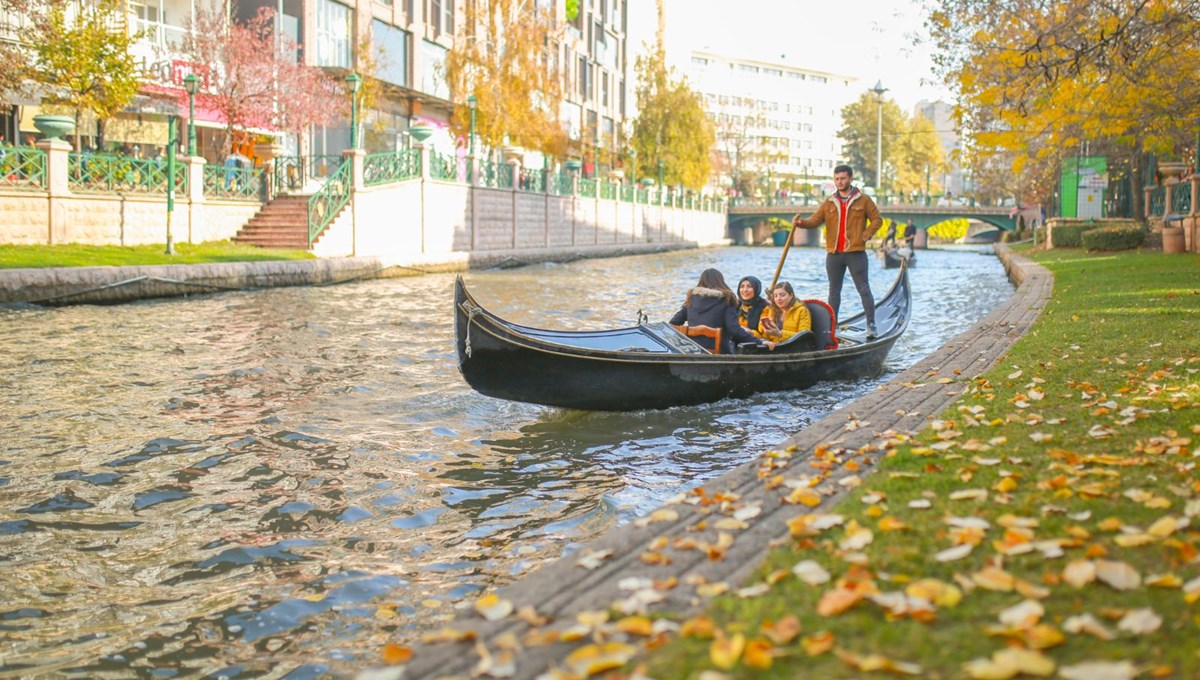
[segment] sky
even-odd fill
[[[772,61],[857,77],[864,92],[880,81],[887,90],[884,97],[893,99],[907,112],[921,99],[952,101],[948,88],[933,83],[931,46],[924,41],[922,0],[758,0],[667,0],[667,39],[690,42],[693,49],[706,49],[728,55]],[[652,21],[654,0],[632,0],[630,10],[634,3],[649,5]]]

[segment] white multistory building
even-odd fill
[[[762,179],[758,188],[765,192],[788,190],[799,184],[817,183],[829,179],[833,169],[843,158],[843,143],[838,134],[842,125],[841,110],[858,95],[856,77],[803,67],[787,62],[766,61],[701,50],[691,50],[685,72],[691,87],[703,97],[706,109],[717,130],[718,175],[713,180],[717,188],[729,186],[729,147],[737,145],[737,137],[749,149]]]

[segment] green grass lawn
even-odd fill
[[[694,678],[709,670],[740,678],[854,678],[889,674],[867,672],[905,661],[920,678],[988,678],[1037,677],[1032,670],[1064,678],[1139,677],[1200,678],[1200,355],[1200,256],[1151,253],[1088,254],[1079,250],[1025,251],[1056,276],[1053,298],[1034,327],[991,372],[971,381],[968,392],[909,443],[895,441],[878,467],[845,502],[817,512],[841,514],[844,524],[795,536],[788,547],[774,551],[752,583],[774,582],[766,596],[748,599],[726,596],[713,600],[706,616],[715,623],[716,636],[685,635],[652,653],[644,670],[654,678]],[[806,559],[817,563],[830,574],[829,582],[807,585],[791,569]],[[852,523],[870,531],[874,538],[861,548],[845,545]],[[961,558],[941,562],[933,556],[957,545],[975,545]],[[780,634],[779,622],[794,616],[799,633]],[[945,597],[930,608],[911,596]],[[1106,676],[1092,662],[1108,663]]]
[[[165,255],[165,244],[133,246],[99,246],[72,244],[50,246],[42,245],[0,245],[0,268],[37,268],[91,266],[114,266],[256,261],[314,259],[313,255],[307,251],[295,250],[267,249],[223,241],[196,244],[176,243],[174,255]]]

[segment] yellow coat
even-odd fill
[[[758,330],[762,337],[770,339],[777,338],[782,341],[790,338],[800,332],[812,329],[811,317],[807,308],[802,301],[795,300],[791,306],[784,312],[781,325],[782,335],[768,333],[764,325],[766,319],[773,318],[771,309],[764,311]]]

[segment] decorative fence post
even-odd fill
[[[506,161],[510,168],[510,181],[512,194],[511,213],[511,221],[512,225],[511,236],[511,248],[516,249],[518,240],[519,199],[520,189],[522,164],[519,157],[515,157]]]
[[[188,226],[187,243],[195,243],[193,239],[195,227],[198,217],[198,211],[202,210],[205,202],[204,183],[204,172],[207,161],[203,156],[184,157],[185,171],[187,178],[188,220]]]
[[[69,188],[69,156],[72,146],[62,139],[44,139],[36,143],[36,147],[46,154],[46,188],[49,196],[48,207],[48,221],[47,244],[54,245],[57,241],[55,236],[64,234],[66,226],[66,208],[64,200],[72,194]]]

